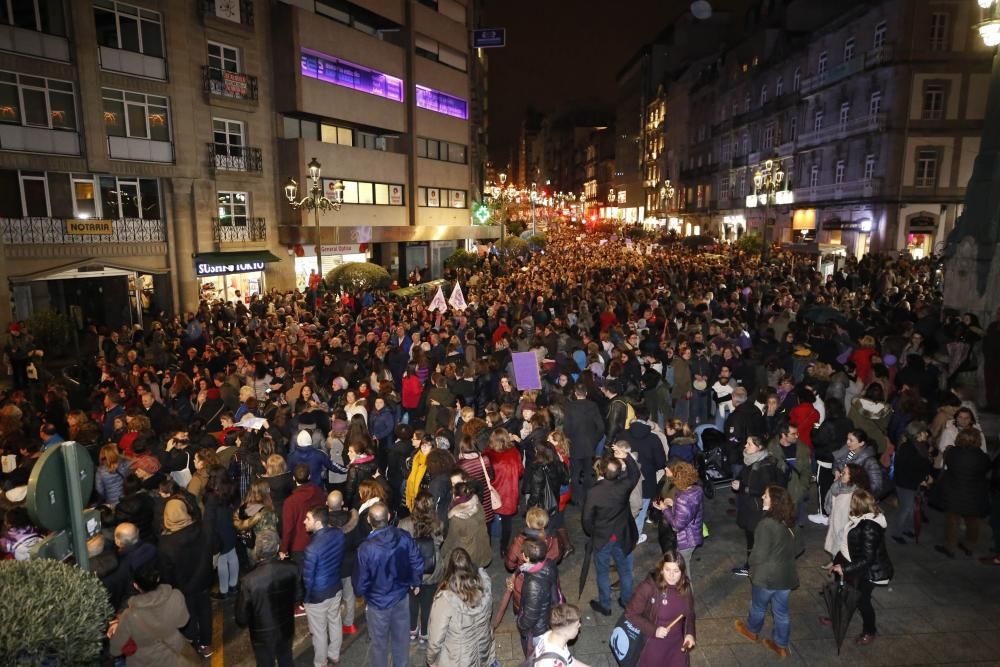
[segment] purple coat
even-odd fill
[[[703,543],[703,508],[704,492],[700,485],[696,484],[682,491],[678,491],[674,498],[673,506],[664,508],[663,513],[664,518],[674,529],[676,533],[678,550],[693,549]]]

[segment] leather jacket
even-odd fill
[[[520,632],[531,637],[537,637],[549,630],[548,616],[553,605],[554,592],[558,584],[558,570],[556,564],[546,559],[542,564],[526,565],[521,571],[524,578],[521,589],[520,604],[520,612],[516,620],[517,627]]]
[[[868,581],[877,582],[889,581],[893,576],[894,570],[888,554],[885,542],[885,528],[874,520],[865,519],[847,533],[847,541],[851,562],[842,565],[845,578],[866,577]]]
[[[236,623],[242,627],[250,627],[251,641],[255,643],[270,643],[282,640],[290,640],[294,634],[294,621],[293,610],[297,597],[300,580],[297,567],[290,561],[267,560],[259,564],[242,578],[240,590],[235,607]]]
[[[530,469],[530,474],[525,476],[525,486],[524,490],[527,495],[527,508],[538,507],[549,511],[553,508],[546,508],[544,501],[545,495],[544,486],[548,484],[557,503],[560,495],[560,488],[567,476],[565,469],[561,462],[556,461],[552,463],[543,465],[533,465]],[[555,509],[558,510],[558,504]]]

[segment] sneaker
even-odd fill
[[[428,639],[427,635],[420,635],[418,639],[418,643],[421,645],[426,645],[428,640]]]
[[[222,601],[227,599],[228,595],[220,592],[211,592],[210,595],[211,599],[218,601]]]
[[[612,613],[611,609],[607,608],[600,604],[600,602],[596,600],[590,600],[590,607],[596,612],[604,616],[610,616]]]
[[[745,566],[736,567],[731,569],[731,574],[738,576],[749,576],[749,571],[748,566],[744,565]]]
[[[298,618],[307,616],[306,611],[303,605],[299,604],[294,609],[294,617]]]
[[[808,518],[810,522],[821,525],[828,525],[829,519],[825,514],[821,513],[817,513],[815,514],[809,514]]]
[[[638,544],[641,544],[647,541],[648,537],[646,534],[641,534],[638,539]]]
[[[351,635],[357,633],[358,631],[355,624],[349,625],[342,625],[342,634],[347,635]]]
[[[866,646],[872,644],[875,640],[876,636],[873,634],[864,634],[864,633],[855,638],[855,643],[860,646]]]
[[[203,658],[207,658],[211,657],[214,653],[214,649],[209,645],[201,645],[196,647],[197,653]]]

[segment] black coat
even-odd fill
[[[570,457],[589,459],[594,457],[597,444],[604,434],[604,422],[598,407],[594,402],[588,399],[573,399],[566,403],[565,414],[564,431],[570,442]]]
[[[240,589],[234,610],[237,624],[242,627],[249,627],[252,643],[273,645],[277,641],[291,640],[294,635],[294,606],[300,594],[300,579],[297,566],[290,561],[267,560],[260,563],[251,571],[242,577]]]
[[[835,419],[826,419],[815,432],[812,439],[815,455],[818,461],[833,462],[833,452],[842,447],[846,441],[847,435],[854,427],[853,422],[847,417]]]
[[[727,418],[724,425],[724,432],[728,442],[735,452],[737,447],[741,451],[749,435],[765,436],[766,427],[764,417],[756,405],[748,401],[737,406]]]
[[[977,447],[953,446],[946,450],[944,457],[945,471],[937,482],[941,487],[941,499],[944,511],[966,517],[986,517],[989,513],[989,486],[987,475],[991,467],[991,462],[988,456]]]
[[[614,534],[626,554],[631,553],[638,539],[638,531],[630,510],[629,497],[639,478],[639,467],[629,455],[625,460],[625,468],[616,480],[601,479],[597,482],[586,496],[581,518],[584,531],[590,538],[595,551],[603,548]]]
[[[159,563],[162,581],[183,592],[186,596],[209,590],[213,579],[212,558],[208,538],[200,523],[194,523],[178,531],[161,535],[158,544]]]
[[[893,567],[889,558],[885,542],[885,528],[875,521],[869,519],[865,519],[847,533],[848,550],[850,555],[850,562],[841,564],[846,579],[864,578],[869,581],[875,582],[886,581],[892,578],[894,573]]]
[[[523,477],[523,490],[527,495],[526,508],[539,507],[551,513],[558,510],[558,505],[561,487],[567,479],[568,475],[564,465],[559,460],[549,464],[541,465],[533,465],[530,469],[530,473]],[[546,508],[544,501],[546,483],[548,485],[556,502],[556,508]]]
[[[373,458],[372,460],[360,463],[353,463],[349,465],[343,494],[344,496],[345,505],[351,507],[357,507],[361,504],[358,499],[357,493],[361,482],[374,477],[377,469],[377,461]]]
[[[737,499],[737,524],[741,529],[753,531],[756,527],[763,515],[762,502],[762,494],[769,485],[781,485],[783,476],[773,456],[768,455],[751,466],[746,466],[741,470],[739,478],[740,482]]]
[[[916,490],[932,471],[932,465],[929,459],[918,451],[917,447],[913,442],[905,441],[895,450],[894,467],[894,481],[897,487],[908,490]]]
[[[558,585],[558,570],[556,564],[551,561],[546,560],[540,569],[534,572],[526,572],[522,574],[524,578],[521,590],[520,603],[520,612],[516,620],[517,627],[522,634],[534,637],[544,634],[549,628],[549,613],[556,598],[555,590]]]
[[[645,423],[634,421],[622,435],[629,444],[632,451],[637,454],[641,472],[643,476],[642,483],[642,499],[655,498],[658,492],[658,485],[656,473],[666,467],[667,460],[661,440],[652,431],[651,427]]]

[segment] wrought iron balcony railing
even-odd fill
[[[212,218],[212,224],[214,240],[219,243],[232,243],[265,241],[267,237],[267,227],[265,218],[248,218],[238,224],[227,218],[224,222],[219,218]]]
[[[92,219],[88,220],[39,217],[25,217],[23,218],[0,218],[0,241],[5,244],[86,244],[148,242],[164,242],[166,237],[164,220],[159,219],[128,218],[109,220]]]
[[[216,171],[262,172],[263,163],[261,148],[213,143],[208,143],[210,166]]]

